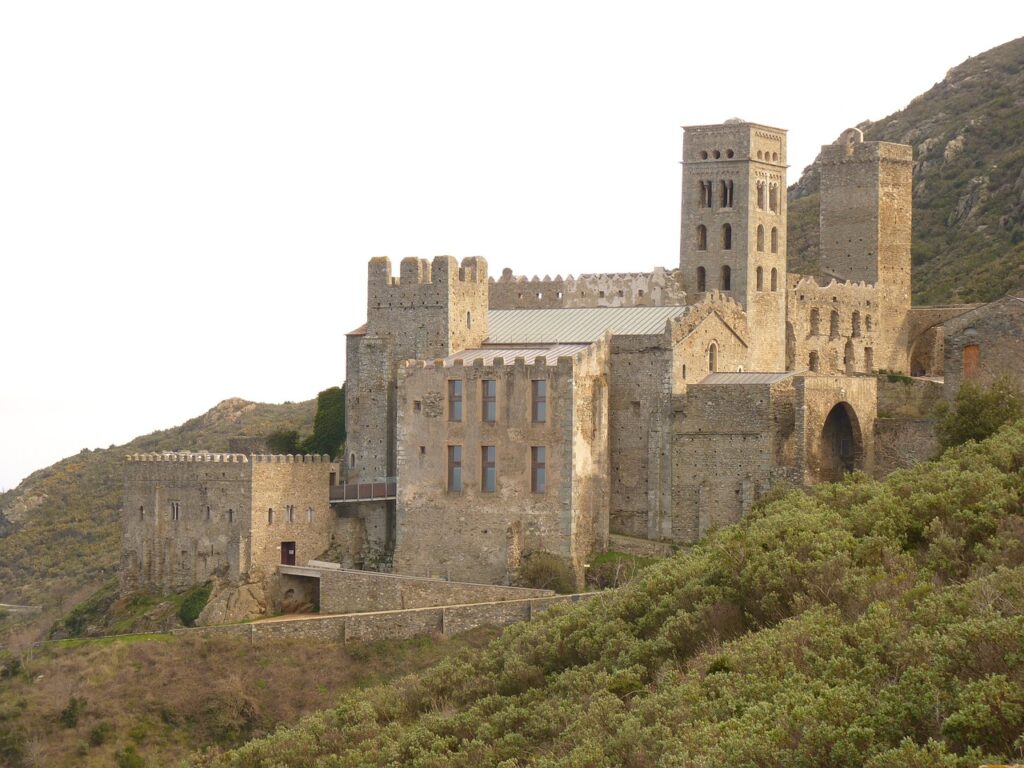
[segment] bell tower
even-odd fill
[[[698,302],[706,292],[719,291],[737,301],[748,313],[748,327],[755,330],[750,339],[750,368],[760,371],[782,371],[785,367],[786,228],[786,130],[731,119],[723,124],[684,127],[680,265],[687,295]]]

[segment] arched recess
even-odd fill
[[[911,348],[910,363],[910,375],[915,376],[941,376],[944,372],[944,329],[942,325],[937,325],[927,329],[916,338]]]
[[[848,402],[841,401],[833,407],[826,418],[821,432],[818,450],[819,460],[817,470],[817,482],[840,481],[844,475],[864,467],[864,452],[863,437],[859,421],[853,408]]]

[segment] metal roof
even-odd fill
[[[488,315],[489,333],[486,344],[587,343],[597,341],[608,331],[615,335],[647,335],[663,333],[667,319],[681,316],[687,312],[686,306],[662,306],[658,307],[572,308],[524,310],[490,310]]]
[[[572,357],[591,345],[590,344],[565,344],[540,347],[505,347],[497,346],[480,349],[472,349],[463,351],[443,359],[446,365],[451,365],[454,360],[461,360],[465,365],[470,365],[477,359],[483,360],[483,365],[493,365],[495,358],[502,358],[505,364],[512,364],[516,358],[524,358],[527,365],[531,365],[539,358],[545,358],[548,365],[555,365],[559,357]]]
[[[698,383],[703,384],[769,384],[778,382],[793,376],[797,372],[716,372],[708,375]]]

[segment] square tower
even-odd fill
[[[687,294],[699,302],[703,293],[717,290],[736,300],[748,312],[748,326],[757,330],[750,340],[750,367],[763,371],[782,371],[785,365],[786,201],[786,130],[733,119],[723,124],[684,127],[680,265]]]

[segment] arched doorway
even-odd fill
[[[863,443],[859,423],[852,406],[845,402],[840,402],[833,407],[826,418],[822,429],[819,452],[818,481],[839,481],[846,474],[863,467]]]

